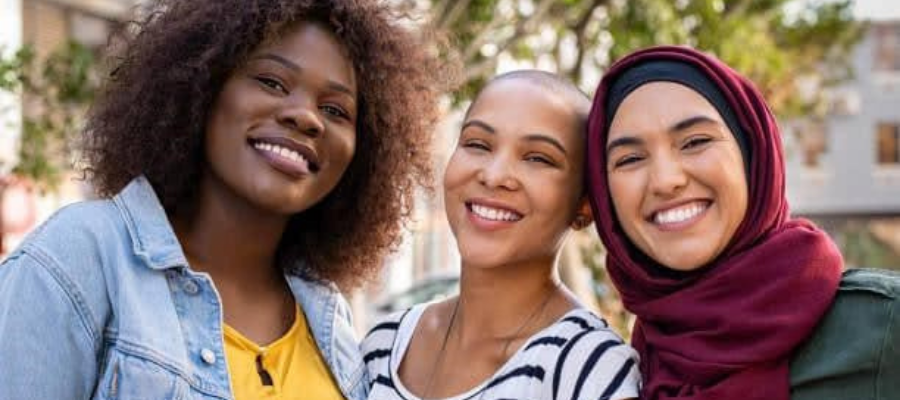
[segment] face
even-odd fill
[[[353,65],[340,42],[328,29],[316,23],[300,22],[278,39],[262,45],[250,55],[247,62],[235,70],[225,83],[211,112],[207,125],[205,149],[209,167],[204,178],[223,193],[242,200],[257,208],[284,215],[300,212],[314,205],[334,188],[347,168],[355,152],[357,107],[357,89]]]
[[[607,167],[610,192],[618,220],[631,241],[646,254],[664,266],[677,270],[687,271],[699,268],[711,261],[725,249],[742,221],[748,207],[748,190],[742,156],[736,140],[715,108],[700,94],[685,86],[669,82],[652,82],[639,87],[622,102],[611,123],[607,145]]]
[[[457,146],[448,164],[444,177],[445,205],[449,222],[456,239],[464,265],[482,267],[506,265],[543,259],[553,261],[580,206],[587,208],[582,188],[584,152],[582,128],[574,109],[562,98],[530,82],[514,78],[493,83],[481,93],[465,120]]]

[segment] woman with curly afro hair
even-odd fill
[[[86,171],[102,198],[69,206],[55,214],[0,265],[0,362],[0,398],[95,399],[252,399],[267,398],[364,399],[367,393],[365,368],[352,332],[349,311],[339,292],[353,289],[379,269],[383,256],[395,246],[412,204],[414,189],[430,180],[429,134],[439,113],[438,100],[456,71],[439,60],[437,42],[398,21],[396,11],[376,0],[158,0],[146,18],[130,27],[112,61],[110,78],[88,117],[84,147]]]

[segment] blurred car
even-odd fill
[[[389,314],[398,311],[405,310],[416,304],[440,300],[458,294],[459,290],[459,276],[436,276],[418,282],[406,290],[393,294],[387,296],[375,305],[374,312],[375,318]]]

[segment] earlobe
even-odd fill
[[[581,230],[589,226],[593,221],[593,215],[591,207],[587,197],[585,197],[581,200],[581,204],[571,225],[574,230]]]

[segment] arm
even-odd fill
[[[38,251],[20,250],[0,265],[0,365],[0,399],[10,400],[31,399],[89,399],[95,389],[98,371],[97,354],[102,335],[96,328],[86,302],[78,287],[51,258]]]

